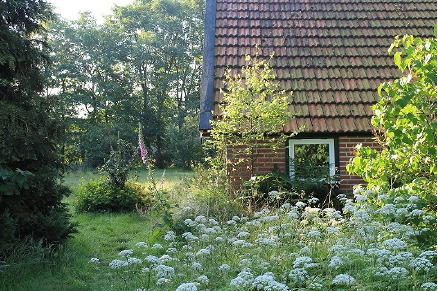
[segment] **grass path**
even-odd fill
[[[154,242],[163,235],[162,231],[152,229],[156,221],[142,217],[136,212],[131,213],[115,214],[74,213],[72,205],[74,198],[74,194],[65,200],[72,212],[72,220],[79,223],[78,232],[72,238],[68,240],[54,256],[46,255],[46,259],[40,254],[25,250],[17,250],[16,255],[8,260],[8,266],[0,270],[0,290],[76,290],[125,290],[124,280],[117,280],[108,273],[108,268],[101,268],[89,263],[91,258],[99,258],[102,264],[107,265],[120,250],[132,248],[138,241]],[[170,189],[180,183],[182,178],[190,176],[192,172],[173,169],[166,171],[164,188]],[[65,185],[74,188],[81,179],[86,180],[97,177],[99,173],[87,172],[75,172],[66,176]],[[140,171],[138,181],[143,184],[147,179],[147,171]],[[155,178],[160,181],[163,171],[157,170],[154,174]]]

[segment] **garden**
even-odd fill
[[[139,123],[130,121],[129,128],[108,127],[107,154],[95,142],[103,139],[95,128],[110,126],[111,110],[92,111],[88,117],[69,124],[65,119],[64,103],[56,107],[36,93],[42,91],[43,75],[38,71],[44,62],[43,54],[25,38],[42,27],[29,25],[33,19],[48,19],[44,9],[38,10],[17,1],[14,11],[24,11],[25,18],[4,18],[16,22],[13,31],[1,36],[24,50],[23,64],[30,71],[15,70],[11,56],[1,55],[0,64],[4,70],[0,84],[8,94],[0,96],[0,176],[0,290],[369,290],[437,290],[437,90],[437,39],[418,39],[411,36],[397,37],[388,50],[403,75],[394,81],[382,83],[377,90],[381,100],[373,107],[374,113],[372,120],[381,151],[357,145],[356,155],[348,165],[348,172],[362,176],[367,185],[357,185],[352,194],[336,192],[319,176],[310,183],[297,182],[276,172],[263,176],[254,175],[239,189],[231,188],[227,172],[252,158],[259,143],[274,135],[281,124],[292,117],[283,113],[288,105],[288,98],[279,92],[267,61],[247,57],[248,65],[242,69],[244,77],[226,75],[231,88],[224,97],[230,101],[223,105],[223,117],[214,121],[210,140],[190,158],[186,148],[174,140],[162,145],[162,137],[153,135],[155,124],[172,132],[189,128],[189,114],[181,118],[182,125],[162,124],[152,113],[155,105],[149,107],[151,116],[142,111]],[[233,146],[240,151],[238,160],[226,159],[226,151]],[[242,103],[255,110],[242,119]],[[252,98],[248,92],[270,95],[265,98]],[[30,83],[26,73],[33,73],[37,77]],[[83,144],[80,137],[96,136]],[[172,150],[179,157],[164,158]],[[288,138],[280,134],[275,137],[282,142]],[[70,144],[65,142],[65,133],[69,133]],[[84,154],[78,153],[85,146]]]

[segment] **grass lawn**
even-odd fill
[[[153,229],[156,219],[141,217],[137,212],[118,214],[75,213],[72,206],[75,194],[65,199],[72,213],[72,220],[79,223],[78,232],[61,247],[60,251],[55,254],[42,255],[33,253],[29,250],[17,250],[15,255],[7,260],[8,267],[0,268],[0,290],[125,290],[125,285],[122,279],[117,280],[108,272],[108,268],[101,268],[89,263],[91,258],[99,258],[102,264],[107,266],[118,252],[123,249],[133,248],[137,242],[144,241],[150,244],[159,241],[163,236],[163,230]],[[182,178],[190,176],[193,172],[174,169],[166,170],[164,188],[168,190],[180,183]],[[83,172],[78,171],[67,175],[64,183],[73,189],[82,180],[98,177],[100,173],[91,171]],[[148,173],[144,170],[139,172],[138,182],[146,183]],[[157,181],[161,181],[163,170],[155,170],[154,175]]]

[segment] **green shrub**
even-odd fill
[[[243,189],[243,193],[248,193],[246,199],[252,199],[251,204],[255,209],[266,206],[272,206],[277,207],[282,204],[287,202],[292,203],[303,200],[307,200],[311,198],[318,198],[321,205],[339,208],[342,206],[333,203],[331,196],[335,186],[335,184],[328,183],[324,180],[306,179],[293,181],[288,176],[278,172],[273,172],[265,175],[255,176],[250,180],[244,183]]]
[[[128,181],[123,189],[110,185],[105,177],[102,177],[90,180],[87,182],[80,185],[76,194],[75,210],[79,212],[121,212],[134,211],[138,207],[146,208],[150,207],[151,199],[142,186],[138,184]]]

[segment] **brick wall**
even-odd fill
[[[241,146],[237,147],[228,148],[227,153],[227,159],[230,162],[227,167],[227,172],[230,184],[235,189],[239,189],[243,182],[251,179],[251,166],[253,169],[253,174],[258,175],[269,174],[275,167],[281,171],[285,171],[286,167],[286,148],[282,145],[278,145],[274,151],[270,145],[262,144],[254,150],[252,161],[252,167],[250,160],[245,153],[245,148]],[[341,182],[340,187],[340,191],[344,193],[351,193],[354,185],[366,183],[358,176],[349,176],[346,170],[346,166],[350,160],[355,154],[355,148],[357,144],[361,143],[365,146],[369,146],[376,149],[380,149],[380,147],[373,137],[369,136],[349,136],[345,137],[339,137],[339,170]]]
[[[253,170],[253,174],[260,175],[271,173],[274,168],[276,168],[284,173],[286,164],[286,150],[283,144],[277,145],[273,150],[273,144],[260,143],[260,145],[253,150],[252,159],[245,152],[246,148],[241,146],[231,147],[227,149],[227,159],[229,163],[227,167],[227,174],[231,184],[234,189],[239,189],[244,181],[248,181],[251,177],[251,167]]]
[[[375,141],[373,137],[355,136],[349,137],[339,137],[339,170],[341,182],[340,186],[340,190],[345,193],[351,193],[354,185],[361,184],[365,184],[362,178],[358,176],[352,176],[347,173],[346,167],[349,162],[351,158],[355,156],[355,149],[356,145],[362,143],[363,147],[370,147],[376,149],[381,149],[380,145]]]

